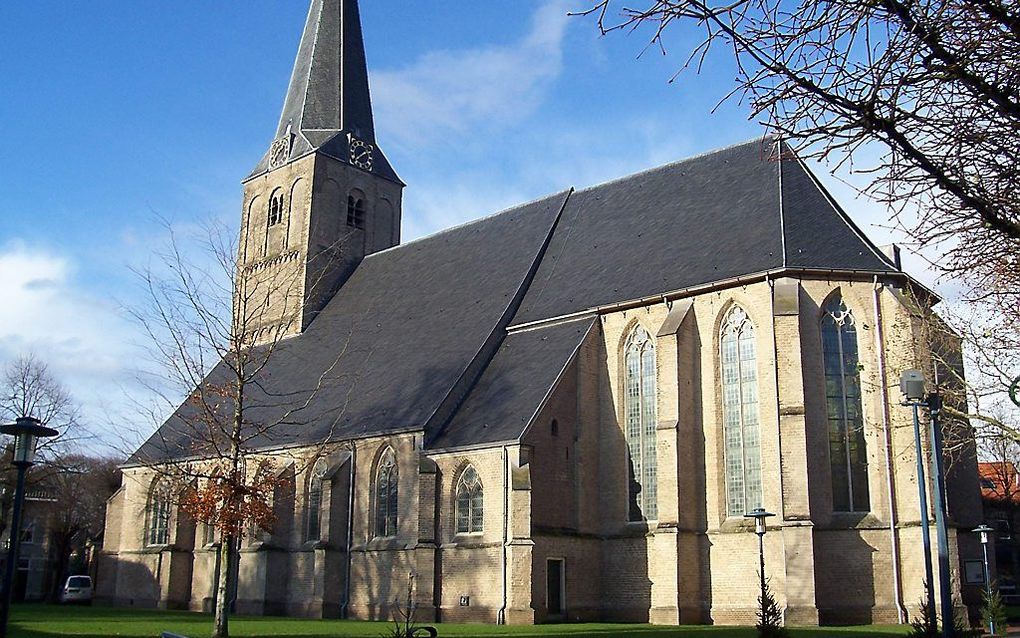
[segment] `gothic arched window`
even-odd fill
[[[353,194],[348,196],[347,217],[347,226],[353,227],[359,229],[364,229],[365,225],[365,203],[363,198],[358,194]]]
[[[376,537],[384,537],[395,536],[397,531],[398,475],[395,455],[392,449],[387,449],[381,457],[376,474],[375,505],[375,524],[374,529]]]
[[[283,210],[284,206],[283,199],[283,191],[279,189],[271,195],[269,203],[268,220],[268,226],[273,226],[280,223],[283,217]]]
[[[836,296],[824,305],[821,323],[821,331],[828,424],[830,461],[834,511],[847,512],[865,512],[870,510],[867,470],[867,458],[864,434],[857,336],[854,316],[840,297]]]
[[[456,533],[479,533],[483,531],[483,490],[481,482],[474,468],[469,465],[461,475],[456,488],[455,516],[456,520]]]
[[[307,515],[306,540],[312,541],[319,540],[321,535],[321,510],[323,490],[323,480],[327,470],[327,465],[324,459],[319,458],[314,464],[311,471],[306,498],[306,511]]]
[[[646,331],[637,326],[628,340],[625,353],[625,409],[626,439],[628,448],[630,493],[629,500],[629,519],[635,521],[656,519],[657,515],[656,409],[656,365],[654,344]]]
[[[721,328],[720,343],[724,442],[725,449],[726,516],[742,516],[749,511],[762,506],[762,493],[756,352],[754,327],[744,310],[735,305],[727,314]]]
[[[170,491],[165,483],[157,481],[151,489],[147,511],[146,540],[147,545],[166,545],[169,541],[169,526],[171,515],[171,496]]]

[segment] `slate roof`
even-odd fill
[[[287,419],[295,425],[275,428],[272,439],[261,437],[250,442],[257,447],[274,447],[319,440],[326,435],[342,438],[425,427],[470,370],[481,352],[485,363],[500,344],[568,193],[562,193],[366,257],[341,289],[300,336],[281,341],[258,382],[270,397],[289,397],[286,406],[299,405],[311,396],[311,405]],[[131,460],[135,462],[191,455],[188,428],[180,428],[173,417],[138,450]],[[249,414],[254,421],[274,424],[281,416],[283,406]],[[280,402],[252,395],[249,406]],[[324,371],[331,369],[320,389],[312,394]],[[221,366],[210,375],[213,380],[225,374]],[[187,415],[184,407],[176,415]]]
[[[255,443],[267,447],[314,442],[328,434],[339,439],[406,430],[425,430],[427,447],[446,448],[512,441],[522,435],[589,330],[599,307],[766,272],[808,268],[905,276],[863,236],[787,148],[781,162],[772,141],[756,140],[579,191],[567,191],[367,257],[303,334],[283,342],[268,367],[264,385],[273,396],[300,397],[333,362],[339,372],[294,421],[296,425]],[[138,452],[134,460],[186,453],[170,422]],[[552,320],[577,314],[579,321]],[[534,329],[514,328],[536,322]]]
[[[360,140],[376,145],[367,66],[357,0],[312,0],[274,140],[290,133],[294,135],[289,158],[294,159],[315,150],[345,162],[349,158],[348,134],[352,134]],[[400,181],[392,167],[377,147],[373,154],[372,172],[393,181]],[[250,176],[261,174],[270,168],[268,150]]]
[[[568,203],[534,283],[513,323],[519,324],[758,273],[796,267],[891,272],[897,270],[881,252],[856,231],[847,217],[833,204],[802,163],[784,146],[783,161],[779,161],[774,141],[760,139],[623,178],[575,193]]]
[[[510,333],[504,340],[498,351],[450,422],[428,438],[429,447],[440,449],[516,440],[537,415],[566,367],[572,362],[577,351],[594,324],[595,316],[588,316],[583,318],[533,329]]]

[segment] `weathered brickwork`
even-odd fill
[[[344,442],[331,451],[318,538],[308,538],[307,499],[310,459],[289,453],[294,488],[278,495],[276,527],[245,543],[241,550],[238,607],[250,612],[388,619],[409,591],[423,620],[519,623],[595,619],[668,623],[753,623],[758,589],[758,544],[748,520],[726,516],[719,334],[724,315],[735,304],[745,310],[755,327],[763,505],[774,514],[764,541],[769,582],[789,624],[896,622],[917,612],[923,569],[910,412],[898,405],[898,377],[904,369],[924,366],[916,322],[899,292],[871,281],[787,280],[751,284],[604,314],[558,382],[520,442],[479,449],[421,451],[421,432]],[[198,526],[175,513],[169,545],[150,547],[144,542],[151,471],[129,468],[122,489],[109,500],[107,543],[101,558],[98,595],[119,604],[210,609],[217,557]],[[834,513],[819,326],[822,305],[839,293],[857,321],[870,512]],[[655,339],[657,380],[656,408],[657,520],[628,521],[629,482],[624,403],[624,347],[638,325]],[[954,580],[957,593],[969,602],[973,593],[958,586],[960,561],[980,553],[973,540],[955,532],[977,524],[976,479],[963,459],[950,480]],[[397,456],[399,492],[398,531],[393,537],[377,538],[373,525],[375,473],[387,448]],[[483,530],[475,533],[456,533],[457,481],[470,466],[483,486]],[[562,561],[561,614],[550,609],[550,561]]]

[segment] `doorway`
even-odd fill
[[[564,617],[565,613],[565,561],[561,558],[548,558],[547,563],[547,611],[551,619],[556,619]]]

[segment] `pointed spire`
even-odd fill
[[[273,144],[254,171],[253,176],[314,150],[349,162],[356,143],[358,149],[369,148],[372,159],[357,166],[398,183],[398,178],[386,159],[375,146],[375,135],[364,46],[358,4],[358,0],[312,0]]]
[[[346,131],[365,141],[374,143],[374,130],[365,53],[357,0],[313,0],[307,19],[278,128],[277,137],[284,135],[289,121],[297,131]]]

